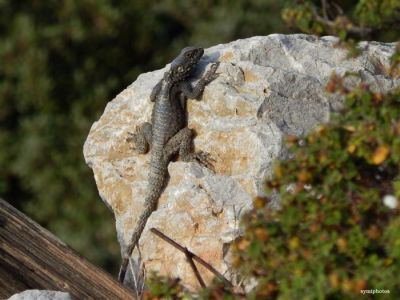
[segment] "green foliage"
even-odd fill
[[[360,0],[357,4],[355,10],[355,15],[359,23],[364,26],[383,27],[388,23],[392,24],[399,21],[400,13],[400,1],[396,0],[373,0],[375,1],[367,0]]]
[[[162,67],[183,47],[192,44],[207,46],[253,35],[283,31],[283,25],[279,17],[281,6],[274,1],[246,1],[210,0],[194,3],[182,0],[118,1],[105,0],[59,1],[22,1],[0,0],[0,149],[0,195],[25,212],[72,246],[85,256],[114,272],[118,267],[120,252],[116,242],[113,218],[99,199],[91,170],[83,163],[82,147],[91,125],[101,114],[107,102],[128,85],[142,72]]]
[[[290,27],[295,28],[307,33],[320,35],[327,34],[338,36],[341,40],[347,43],[340,43],[355,53],[349,53],[353,56],[359,54],[355,49],[355,41],[360,39],[367,40],[395,41],[399,40],[400,36],[399,24],[400,20],[400,0],[370,0],[348,1],[318,1],[306,0],[304,1],[288,1],[286,8],[282,12],[282,17]]]
[[[363,84],[349,92],[345,89],[340,78],[333,76],[329,85],[334,91],[344,93],[347,105],[345,111],[334,118],[330,123],[319,127],[301,142],[295,137],[288,137],[288,146],[296,159],[277,162],[274,170],[274,178],[266,183],[269,191],[277,190],[281,196],[282,208],[279,212],[266,207],[263,199],[256,199],[255,208],[244,220],[246,234],[236,243],[237,257],[235,263],[246,275],[257,279],[260,283],[252,296],[259,297],[273,296],[282,299],[339,299],[360,296],[360,289],[390,289],[391,296],[400,295],[400,286],[396,274],[400,274],[400,220],[399,207],[392,209],[384,205],[383,197],[390,195],[399,196],[400,149],[400,89],[385,96],[372,92]]]
[[[255,209],[244,218],[245,235],[234,244],[236,255],[234,263],[242,272],[244,276],[258,280],[257,288],[247,296],[251,298],[308,299],[335,299],[364,297],[359,291],[363,289],[376,289],[389,290],[392,297],[400,296],[400,285],[395,277],[400,271],[400,217],[398,204],[400,193],[400,89],[387,94],[374,93],[363,83],[351,90],[345,88],[343,83],[350,74],[342,77],[333,74],[326,88],[328,92],[341,93],[346,99],[346,109],[332,119],[330,123],[320,127],[301,141],[296,137],[287,137],[288,146],[296,159],[276,163],[273,178],[267,182],[267,191],[278,191],[282,201],[282,210],[275,211],[268,208],[266,199],[256,198],[254,204]],[[344,10],[352,15],[353,21],[338,11],[329,11],[332,7],[318,7],[314,1],[302,1],[283,10],[283,18],[291,25],[309,33],[338,35],[341,40],[339,45],[347,47],[351,57],[358,54],[355,40],[361,37],[373,37],[376,32],[387,31],[380,37],[384,39],[399,38],[399,32],[386,26],[399,19],[399,1],[361,1],[345,6]],[[392,58],[392,66],[385,72],[387,76],[399,77],[399,44]],[[390,207],[383,200],[389,197],[397,201],[397,208]]]
[[[161,299],[205,299],[203,300],[212,299],[222,299],[226,300],[235,299],[243,299],[244,293],[236,293],[226,288],[222,282],[215,280],[210,287],[201,290],[197,293],[190,292],[181,285],[179,279],[171,279],[155,275],[153,273],[147,281],[147,289],[142,295],[144,299],[152,299],[156,300]]]
[[[179,283],[179,279],[171,279],[163,277],[158,276],[152,273],[148,281],[148,290],[144,292],[143,299],[169,299],[184,298],[185,294],[182,287]]]

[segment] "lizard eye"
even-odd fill
[[[180,65],[177,70],[179,71],[177,72],[182,72],[183,70],[183,69]]]

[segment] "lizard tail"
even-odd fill
[[[151,182],[157,182],[156,186],[152,186],[149,190],[152,191],[146,196],[144,209],[141,215],[139,216],[136,227],[133,232],[131,239],[122,262],[118,277],[118,280],[123,284],[124,280],[130,256],[131,256],[134,249],[139,240],[144,229],[148,219],[152,213],[152,212],[156,210],[158,200],[162,193],[163,181],[161,180],[156,180]]]

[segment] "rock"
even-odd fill
[[[26,291],[16,294],[7,299],[10,300],[72,300],[71,296],[68,293],[56,291],[42,290],[26,290]]]
[[[333,71],[340,74],[350,71],[358,74],[376,90],[387,91],[400,83],[389,79],[385,73],[395,45],[373,42],[361,42],[362,55],[355,59],[346,59],[346,51],[335,46],[337,39],[333,37],[319,38],[307,35],[274,35],[238,40],[228,44],[217,45],[206,50],[199,69],[198,76],[213,62],[220,61],[219,78],[206,87],[201,101],[189,100],[188,105],[189,127],[196,130],[195,149],[209,152],[215,159],[215,174],[194,163],[174,162],[169,165],[170,181],[159,201],[158,208],[151,216],[139,242],[141,258],[140,263],[144,263],[147,273],[154,271],[162,275],[181,278],[184,285],[191,289],[198,289],[198,284],[184,255],[149,231],[150,227],[155,227],[211,264],[229,279],[234,281],[236,274],[231,270],[229,262],[229,244],[240,234],[239,223],[241,215],[252,207],[252,198],[264,195],[263,181],[270,175],[273,160],[288,156],[282,141],[285,135],[304,135],[320,123],[327,122],[331,113],[340,109],[342,101],[338,95],[327,94],[324,88]],[[150,120],[152,105],[149,100],[150,91],[163,75],[164,69],[140,75],[135,81],[108,104],[100,120],[94,123],[84,146],[84,153],[87,164],[92,168],[101,198],[114,211],[118,236],[122,249],[125,249],[142,209],[146,191],[149,155],[138,155],[132,151],[128,137],[138,124]],[[206,283],[212,279],[212,274],[199,266]],[[133,255],[136,273],[139,264],[137,248]],[[347,84],[353,84],[360,79],[352,78]]]

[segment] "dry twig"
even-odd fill
[[[151,228],[150,231],[156,235],[176,248],[187,255],[190,255],[191,258],[202,265],[211,272],[228,286],[233,288],[233,284],[228,280],[212,266],[208,263],[190,251],[185,247],[184,247],[177,243],[167,236],[158,230],[154,228]]]

